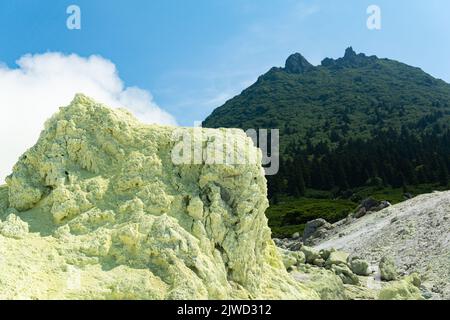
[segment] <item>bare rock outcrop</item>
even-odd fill
[[[421,287],[423,296],[429,299],[450,299],[450,270],[449,266],[450,256],[450,191],[421,195],[401,203],[353,220],[349,223],[337,224],[336,233],[324,239],[314,248],[318,249],[335,248],[363,258],[370,262],[372,269],[378,269],[378,265],[382,262],[377,275],[385,280],[392,280],[402,276],[416,273],[420,274],[422,280]]]
[[[272,240],[265,213],[267,207],[266,182],[261,165],[261,155],[243,131],[234,131],[232,137],[236,144],[218,140],[225,130],[199,129],[204,138],[199,147],[204,151],[217,141],[230,152],[245,153],[249,150],[257,155],[255,163],[233,164],[211,164],[209,153],[202,153],[198,162],[176,164],[171,157],[178,140],[173,137],[192,137],[196,129],[154,126],[142,124],[126,111],[111,109],[79,94],[68,107],[63,108],[47,122],[38,142],[19,159],[5,186],[0,187],[0,299],[318,299],[318,294],[289,275]],[[197,152],[195,146],[186,150]]]

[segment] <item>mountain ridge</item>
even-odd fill
[[[314,67],[300,54],[290,55],[284,68],[273,68],[259,78],[255,83],[214,111],[202,124],[206,127],[235,127],[245,129],[272,128],[280,130],[281,155],[287,159],[300,153],[297,149],[309,149],[301,153],[322,155],[327,152],[312,150],[325,148],[335,149],[357,139],[367,142],[381,135],[405,134],[418,138],[424,135],[443,136],[450,128],[450,85],[441,80],[434,78],[420,69],[392,60],[357,54],[350,46],[343,57],[336,59],[325,58],[321,65]]]
[[[247,128],[245,119],[218,119],[233,111],[243,111],[238,109],[240,103],[247,102],[249,107],[253,107],[252,98],[258,94],[263,95],[261,104],[267,104],[264,98],[271,99],[277,98],[261,90],[260,86],[268,82],[286,81],[286,85],[292,86],[287,80],[295,79],[300,82],[298,88],[294,86],[291,89],[307,88],[309,84],[323,80],[325,85],[335,85],[340,89],[357,89],[359,88],[345,88],[337,84],[332,78],[343,77],[346,82],[350,76],[349,72],[356,68],[365,68],[361,72],[367,72],[366,76],[383,76],[388,84],[393,86],[392,91],[401,90],[405,84],[395,82],[406,82],[413,90],[415,86],[425,86],[437,90],[438,98],[433,100],[443,99],[446,106],[450,111],[450,85],[443,80],[434,78],[423,70],[391,59],[380,59],[376,56],[368,56],[363,53],[357,54],[350,46],[343,57],[338,59],[324,58],[319,66],[312,66],[301,54],[295,53],[288,57],[285,67],[273,67],[266,73],[260,76],[256,82],[215,110],[204,120],[203,125],[207,127],[216,127],[221,125]],[[314,101],[322,98],[326,100],[330,98],[329,94],[307,97]],[[371,98],[383,100],[382,92],[372,92]],[[393,70],[389,70],[389,66],[399,67],[401,72],[395,74]],[[355,75],[353,81],[362,82],[361,75]],[[418,77],[416,82],[411,82],[411,75]],[[334,77],[329,72],[342,72]],[[263,107],[259,111],[268,111]],[[250,116],[259,116],[257,112]],[[298,92],[299,98],[304,98]],[[350,104],[344,101],[340,104]],[[326,78],[320,79],[321,74]],[[310,81],[305,83],[305,78]],[[283,76],[289,76],[285,80]]]
[[[277,204],[280,197],[286,195],[297,198],[310,194],[326,194],[325,198],[351,200],[355,209],[360,200],[359,189],[367,188],[383,197],[377,200],[391,200],[388,193],[401,189],[405,195],[420,189],[421,193],[449,187],[450,157],[450,84],[435,78],[418,68],[393,60],[357,53],[350,46],[342,57],[337,59],[325,58],[319,66],[311,66],[301,54],[291,55],[285,67],[272,68],[247,89],[218,108],[202,123],[206,128],[235,127],[245,129],[280,129],[280,170],[277,175],[268,177],[269,196],[273,205]],[[311,211],[294,210],[286,205],[278,219],[286,222],[285,215],[296,217],[294,221],[304,221],[305,216],[311,217]],[[273,231],[283,222],[275,222],[270,206],[268,215]],[[402,195],[394,197],[398,202]],[[335,203],[335,209],[343,207]],[[337,217],[332,213],[333,222]],[[297,230],[303,230],[299,224]]]

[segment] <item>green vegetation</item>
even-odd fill
[[[335,147],[340,143],[359,138],[366,140],[374,138],[374,132],[387,131],[392,128],[399,132],[403,126],[415,133],[430,133],[448,129],[450,122],[450,85],[427,74],[420,69],[387,59],[379,59],[374,56],[368,57],[363,54],[357,55],[349,48],[344,57],[337,60],[325,59],[321,65],[296,74],[287,68],[273,68],[254,84],[213,112],[202,124],[206,127],[270,128],[280,128],[283,152],[292,144],[302,147],[324,145]]]
[[[244,129],[280,129],[280,170],[277,175],[268,177],[269,197],[275,205],[267,212],[275,234],[290,234],[303,228],[303,224],[295,220],[284,219],[287,214],[296,210],[302,213],[302,220],[311,217],[321,217],[333,220],[344,215],[342,211],[358,204],[359,198],[373,196],[396,203],[403,200],[403,193],[418,194],[440,188],[447,188],[449,184],[450,160],[450,85],[441,80],[434,78],[420,69],[396,61],[358,54],[348,47],[344,57],[336,60],[326,58],[320,66],[313,67],[298,53],[288,58],[285,68],[273,68],[247,89],[215,110],[202,124],[206,127],[236,127]],[[309,205],[309,199],[316,204],[314,210],[304,207]],[[343,199],[344,203],[329,199]],[[318,190],[311,196],[311,190]]]
[[[272,202],[266,213],[269,219],[269,225],[272,229],[273,237],[280,238],[285,238],[290,237],[298,231],[301,235],[307,222],[314,219],[323,218],[329,222],[333,223],[345,218],[359,205],[360,200],[370,197],[381,201],[386,200],[392,204],[396,204],[405,200],[405,192],[409,193],[413,196],[417,195],[447,189],[437,184],[424,184],[415,186],[407,186],[402,188],[382,187],[384,188],[370,187],[366,187],[356,188],[349,199],[333,199],[333,194],[330,192],[308,189],[303,197],[295,197],[282,195],[277,198],[275,203]]]
[[[324,218],[330,222],[336,222],[346,217],[357,205],[349,200],[336,200],[326,199],[308,198],[304,197],[298,198],[282,196],[277,204],[272,204],[266,212],[269,219],[269,225],[272,230],[273,236],[280,238],[290,237],[297,232],[303,233],[304,227],[307,222],[319,218]]]

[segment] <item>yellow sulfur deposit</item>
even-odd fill
[[[173,164],[170,151],[174,148],[173,132],[180,128],[143,125],[126,111],[110,109],[82,95],[77,95],[70,106],[63,108],[47,122],[38,142],[19,159],[5,186],[0,186],[0,299],[318,299],[317,292],[297,282],[287,272],[272,240],[265,213],[268,203],[266,197],[266,182],[260,163],[260,154],[256,164]],[[242,131],[236,131],[236,139],[244,141],[249,140]]]

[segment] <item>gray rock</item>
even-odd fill
[[[368,199],[363,200],[356,210],[353,216],[358,219],[362,217],[371,212],[377,212],[390,206],[392,205],[387,201],[379,201],[375,199],[371,198],[366,198]]]
[[[307,61],[301,54],[297,53],[295,53],[288,57],[288,58],[285,65],[285,70],[289,73],[295,73],[299,74],[314,69],[314,66]]]
[[[297,238],[298,239],[280,239],[274,238],[273,240],[276,246],[280,248],[292,251],[299,251],[301,248],[303,244],[301,240]]]
[[[366,215],[367,211],[364,207],[362,207],[358,209],[357,210],[354,215],[354,217],[358,219]]]
[[[273,238],[273,240],[276,246],[280,247],[283,243],[283,242],[282,240],[277,238]]]
[[[305,229],[303,235],[303,242],[307,244],[315,244],[314,239],[318,238],[322,238],[326,236],[327,235],[327,231],[333,228],[333,226],[325,220],[323,219],[318,219],[310,221],[306,224]]]
[[[287,249],[293,251],[299,251],[303,245],[303,243],[299,240],[294,240],[296,241],[292,241],[287,244]]]
[[[403,196],[405,200],[408,200],[413,198],[413,195],[410,193],[404,193]]]
[[[391,203],[387,201],[382,201],[379,206],[378,206],[374,208],[373,207],[371,211],[376,212],[380,211],[392,205],[391,204]]]
[[[381,203],[381,202],[375,199],[371,198],[367,198],[361,202],[360,207],[366,209],[366,211],[370,211],[374,208],[378,207]]]
[[[321,258],[325,260],[325,261],[328,260],[329,257],[332,252],[337,251],[333,248],[329,248],[331,249],[324,249],[320,250],[319,255],[320,253]]]

